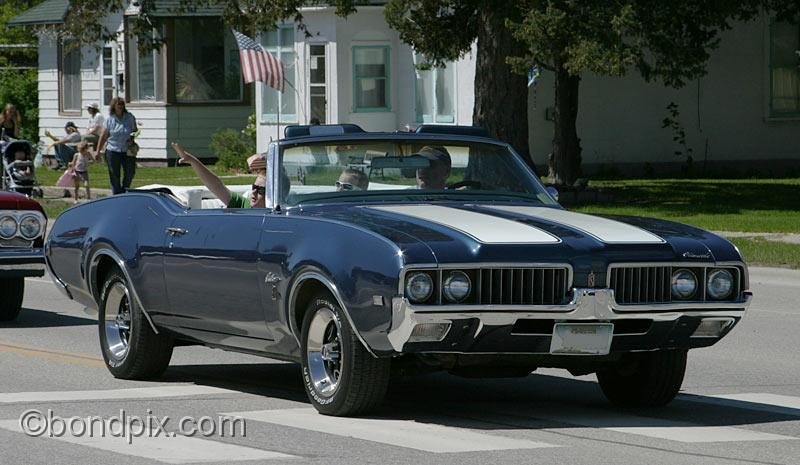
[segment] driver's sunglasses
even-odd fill
[[[262,196],[265,196],[266,191],[266,187],[253,184],[251,187],[253,192],[257,193]]]
[[[335,184],[337,190],[341,191],[345,191],[362,190],[358,187],[353,184],[339,181],[336,181]]]

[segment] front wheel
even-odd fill
[[[101,292],[99,319],[99,336],[103,357],[107,367],[114,377],[125,379],[150,379],[158,377],[168,366],[173,350],[173,341],[167,336],[155,333],[133,297],[130,286],[125,277],[119,270],[114,270],[107,278]]]
[[[598,382],[604,394],[612,404],[623,406],[656,407],[665,405],[674,399],[680,388],[685,374],[687,358],[687,350],[663,350],[641,354],[636,354],[620,362],[612,368],[597,372]]]
[[[0,321],[11,321],[15,320],[21,310],[24,293],[25,283],[24,278],[21,277],[17,278],[10,278],[0,279]]]
[[[306,391],[314,407],[322,414],[340,416],[348,416],[362,414],[378,406],[385,396],[390,376],[390,360],[373,357],[363,346],[348,323],[340,307],[328,295],[321,295],[312,300],[305,314],[302,330],[302,363],[303,379]]]

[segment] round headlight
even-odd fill
[[[13,217],[9,216],[5,216],[0,219],[0,237],[7,239],[12,238],[16,234],[18,226],[17,221]]]
[[[42,228],[41,221],[36,216],[30,215],[25,217],[20,221],[19,226],[19,230],[21,235],[26,239],[30,240],[35,238],[39,236],[41,232]]]
[[[672,296],[679,299],[684,300],[691,298],[695,293],[697,289],[697,280],[693,272],[687,269],[679,269],[673,273],[671,284]]]
[[[426,273],[415,273],[410,275],[407,279],[405,288],[407,297],[413,302],[417,303],[426,301],[430,298],[433,292],[433,282],[430,276]]]
[[[471,283],[469,277],[464,272],[458,271],[454,271],[446,278],[443,284],[443,291],[444,295],[448,301],[456,303],[463,301],[470,294],[471,288]]]
[[[711,298],[719,300],[729,297],[733,291],[734,287],[733,277],[731,273],[724,269],[717,269],[708,274],[707,290],[708,294]]]

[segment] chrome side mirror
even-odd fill
[[[546,191],[557,203],[559,199],[559,194],[557,189],[556,188],[551,186],[547,186]]]

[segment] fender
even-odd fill
[[[141,301],[123,259],[115,250],[104,244],[97,248],[90,257],[87,268],[86,279],[86,285],[91,295],[99,295],[99,293],[95,294],[95,290],[92,283],[95,282],[97,266],[101,257],[106,256],[113,260],[124,275],[130,289],[138,306],[141,310],[149,324],[155,333],[159,335],[159,332]]]
[[[377,357],[358,331],[342,298],[335,284],[331,279],[317,270],[313,268],[298,274],[291,286],[288,299],[287,319],[292,333],[298,343],[298,347],[302,347],[302,343],[300,340],[301,328],[298,328],[295,322],[295,305],[297,296],[296,291],[303,282],[310,279],[314,279],[320,282],[330,291],[345,315],[352,330],[356,335],[362,345],[373,357]]]

